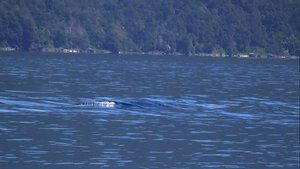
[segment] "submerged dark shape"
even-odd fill
[[[136,108],[141,109],[147,109],[149,110],[165,108],[172,108],[172,106],[162,103],[158,101],[153,101],[144,99],[140,100],[129,100],[127,101],[110,99],[106,99],[102,100],[103,99],[92,102],[93,103],[89,104],[95,107],[106,108],[113,108],[128,109],[132,109]]]

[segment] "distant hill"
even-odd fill
[[[124,51],[140,52],[159,51],[167,53],[210,53],[215,52],[231,54],[249,52],[282,54],[299,55],[300,43],[300,25],[299,20],[300,12],[300,0],[295,0],[0,0],[0,47],[10,47],[25,51],[41,50],[47,48],[75,48],[84,50],[89,48],[109,50],[113,52]]]

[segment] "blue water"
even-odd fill
[[[0,169],[61,168],[82,168],[86,169],[101,168],[246,168],[299,168],[299,60],[265,59],[229,59],[167,56],[70,55],[31,53],[0,53]],[[114,102],[116,106],[108,107],[94,104],[98,102]]]

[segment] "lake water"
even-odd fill
[[[227,168],[299,168],[299,60],[263,59],[232,59],[162,56],[66,55],[61,54],[19,53],[0,53],[0,169],[25,169],[40,168],[55,169],[82,168],[86,169],[101,168]],[[111,107],[100,105],[104,102],[117,103]]]

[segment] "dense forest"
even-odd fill
[[[0,47],[11,47],[23,51],[34,51],[46,48],[77,48],[83,50],[90,48],[105,49],[113,52],[124,51],[140,52],[159,51],[167,53],[208,53],[217,52],[231,54],[249,52],[282,54],[299,55],[300,44],[299,40],[300,34],[299,12],[300,6],[300,0],[0,0]]]

